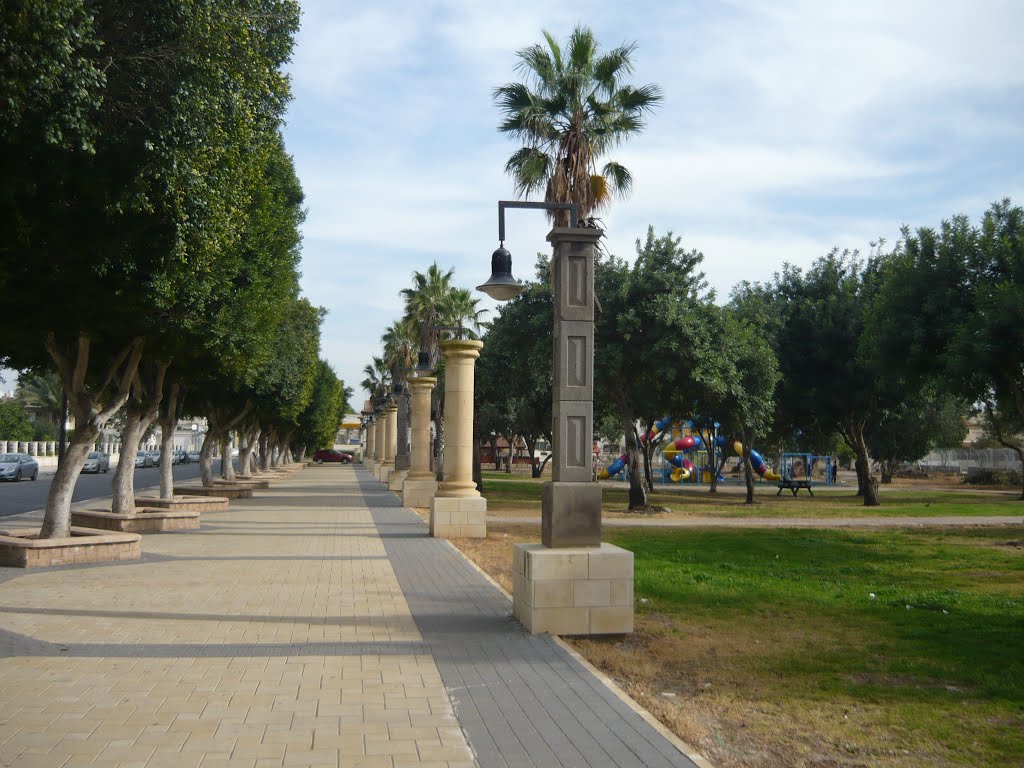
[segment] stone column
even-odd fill
[[[410,469],[411,463],[409,440],[409,413],[410,407],[408,391],[403,387],[403,391],[395,395],[397,408],[396,413],[396,431],[395,464],[388,480],[389,489],[401,495],[404,483]]]
[[[441,343],[441,351],[445,360],[445,421],[443,479],[431,504],[431,535],[440,538],[463,537],[485,538],[486,534],[486,500],[480,496],[472,477],[475,362],[484,344],[478,340],[449,340]]]
[[[601,488],[593,480],[594,296],[595,249],[603,231],[593,228],[554,228],[547,237],[553,248],[551,273],[554,307],[552,480],[544,484],[542,496],[542,544],[517,544],[514,551],[513,614],[530,632],[579,635],[631,633],[633,629],[633,553],[601,541]]]
[[[407,507],[428,507],[434,496],[438,485],[430,468],[430,417],[431,393],[438,379],[432,377],[418,377],[409,382],[412,398],[411,406],[412,438],[410,457],[410,468],[402,489],[403,505]]]
[[[387,484],[395,467],[395,456],[397,440],[397,405],[390,404],[386,407],[383,422],[384,452],[382,460],[379,478],[383,483]]]
[[[379,480],[380,476],[380,469],[383,462],[385,435],[384,431],[385,423],[385,418],[383,409],[376,414],[375,436],[374,473]]]
[[[364,452],[364,461],[370,471],[374,471],[375,461],[376,433],[376,426],[375,422],[369,422],[366,428],[366,440]]]

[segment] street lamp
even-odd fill
[[[512,300],[526,290],[526,285],[512,275],[511,266],[511,253],[504,247],[505,233],[505,208],[556,210],[568,210],[570,214],[570,228],[576,228],[578,224],[578,206],[573,203],[559,203],[504,201],[498,201],[499,229],[499,248],[493,252],[491,259],[492,273],[488,280],[476,288],[498,302]]]
[[[514,548],[513,614],[532,633],[583,635],[629,633],[633,630],[632,588],[634,567],[632,553],[601,541],[601,487],[593,481],[594,307],[594,273],[597,245],[604,232],[594,226],[579,227],[577,205],[570,203],[536,203],[499,201],[499,248],[492,256],[492,276],[477,289],[499,301],[510,300],[526,289],[511,273],[511,256],[504,247],[504,210],[514,208],[569,211],[569,227],[555,226],[546,238],[553,246],[550,272],[553,297],[554,345],[552,371],[552,479],[543,485],[541,545],[521,543]],[[574,573],[572,590],[564,590],[565,573]]]

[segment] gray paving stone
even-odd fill
[[[694,763],[607,688],[593,674],[547,636],[530,636],[511,616],[511,602],[463,559],[448,542],[430,538],[425,524],[361,467],[355,468],[360,486],[417,626],[438,667],[461,724],[482,768],[524,766],[604,766],[695,767]]]

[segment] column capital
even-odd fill
[[[421,376],[409,380],[408,385],[412,391],[421,390],[432,390],[437,383],[437,378],[430,376]]]
[[[391,405],[386,406],[385,410],[388,414],[393,413],[391,412],[397,413],[398,409],[398,406],[394,404],[389,404]]]
[[[480,340],[472,340],[450,339],[451,340],[442,341],[439,346],[446,360],[453,359],[477,359],[485,343]]]
[[[604,231],[599,228],[584,227],[582,228],[556,227],[551,230],[546,237],[547,241],[552,243],[559,242],[573,242],[596,243],[604,236]]]

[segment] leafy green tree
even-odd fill
[[[544,30],[545,45],[534,45],[519,51],[517,69],[528,82],[514,82],[495,88],[494,99],[504,118],[498,129],[524,144],[506,163],[506,170],[513,178],[517,193],[526,196],[543,191],[545,202],[576,202],[581,217],[587,217],[607,205],[613,195],[627,196],[632,186],[632,176],[624,166],[611,160],[598,167],[607,153],[644,129],[644,117],[662,101],[661,89],[653,84],[634,86],[623,83],[633,69],[634,42],[603,52],[590,29],[580,25],[571,33],[565,51],[551,34]],[[568,223],[564,213],[551,213],[555,223]]]
[[[511,445],[515,436],[522,437],[526,445],[534,477],[540,477],[542,466],[536,460],[536,444],[541,439],[551,440],[552,410],[552,384],[553,304],[546,258],[540,256],[536,281],[530,283],[526,291],[511,301],[500,305],[497,316],[492,320],[484,337],[485,345],[477,362],[476,379],[476,406],[482,434],[487,436],[493,431],[506,437]]]
[[[723,364],[721,368],[725,386],[716,392],[718,402],[705,412],[713,413],[724,431],[740,437],[743,447],[743,461],[747,504],[753,504],[755,487],[751,461],[751,452],[758,440],[768,432],[773,422],[775,410],[774,395],[779,379],[778,361],[771,346],[765,343],[759,326],[744,318],[729,307],[721,311],[722,328],[717,334],[717,352]]]
[[[0,301],[37,332],[10,351],[19,367],[53,364],[58,369],[76,424],[74,439],[52,484],[41,537],[68,535],[71,492],[87,453],[107,419],[129,398],[149,333],[179,296],[184,277],[204,274],[217,262],[217,249],[235,234],[236,192],[245,195],[244,172],[252,133],[277,125],[287,97],[287,81],[279,69],[289,55],[298,7],[287,0],[222,1],[200,4],[176,2],[154,6],[111,2],[56,5],[64,19],[43,19],[44,39],[17,9],[11,16],[9,50],[40,53],[44,60],[26,65],[21,57],[5,75],[16,79],[64,70],[69,74],[15,90],[31,109],[16,121],[4,121],[0,149],[5,171],[0,196]],[[57,99],[74,106],[57,123],[40,116]],[[51,312],[48,299],[61,296],[61,313]],[[201,302],[204,290],[184,293]],[[59,42],[65,28],[72,42]]]
[[[871,455],[879,462],[882,484],[891,483],[894,469],[899,463],[919,460],[933,449],[960,447],[967,434],[966,419],[970,412],[969,404],[942,390],[933,382],[926,382],[915,396],[908,398],[874,414],[866,434]]]
[[[343,383],[336,375],[332,367],[325,361],[319,359],[309,403],[298,419],[298,429],[296,435],[296,442],[302,453],[332,447],[338,429],[339,413],[343,410],[344,400]]]
[[[721,359],[715,348],[714,320],[717,312],[700,268],[703,256],[699,251],[683,249],[681,239],[670,232],[658,238],[650,226],[644,240],[636,240],[636,259],[632,265],[613,256],[598,259],[595,274],[595,289],[601,308],[595,322],[595,400],[598,420],[610,412],[620,417],[625,435],[630,469],[629,508],[636,509],[646,507],[646,492],[650,485],[650,446],[641,440],[642,435],[648,433],[656,420],[669,414],[691,414],[697,403],[724,389]]]
[[[899,247],[884,266],[882,286],[873,307],[871,342],[885,365],[910,377],[939,380],[950,393],[980,404],[990,431],[1000,444],[1015,451],[1024,461],[1024,246],[1024,210],[1005,199],[990,206],[978,228],[965,216],[956,216],[934,229],[905,230]]]
[[[15,441],[29,441],[33,439],[35,430],[23,405],[15,399],[0,399],[0,439]]]

